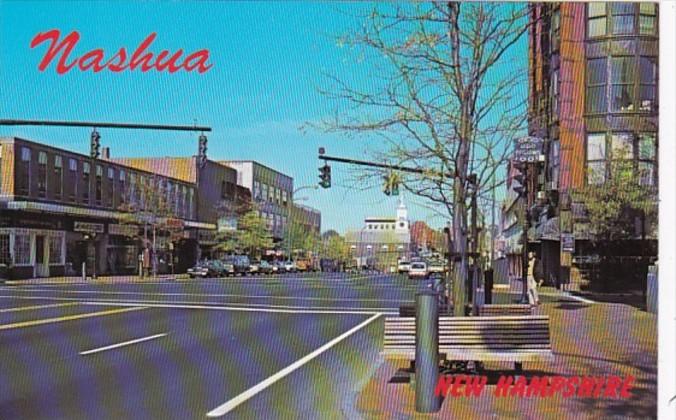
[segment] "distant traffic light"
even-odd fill
[[[319,185],[323,188],[330,188],[331,186],[331,168],[327,163],[323,166],[318,168],[320,172],[319,176],[320,180]]]
[[[201,169],[206,164],[207,158],[207,137],[203,134],[201,134],[198,139],[198,164]]]
[[[91,136],[90,149],[90,156],[94,159],[95,159],[99,158],[100,154],[100,139],[101,137],[99,133],[98,133],[95,128],[92,132]]]
[[[393,172],[391,172],[383,177],[384,181],[383,191],[387,196],[392,195],[394,196],[399,195],[399,175]]]

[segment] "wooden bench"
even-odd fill
[[[553,357],[551,346],[548,316],[502,316],[498,317],[439,317],[439,352],[442,358],[451,361],[475,361],[484,362],[493,361],[514,362],[516,371],[522,371],[522,362],[552,361]],[[386,317],[385,324],[383,356],[387,359],[415,360],[415,317]]]
[[[532,309],[531,305],[525,304],[487,304],[485,305],[480,305],[478,308],[478,315],[483,317],[488,316],[521,316],[532,315]]]

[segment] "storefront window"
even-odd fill
[[[601,2],[594,2],[588,4],[588,37],[593,37],[604,36],[606,33],[606,4]]]
[[[62,264],[62,248],[63,242],[61,237],[56,236],[49,238],[49,264],[55,265]]]
[[[8,265],[11,263],[10,244],[10,239],[9,234],[0,234],[0,264]]]
[[[16,234],[14,241],[14,265],[30,265],[30,236],[27,234]]]

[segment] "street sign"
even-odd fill
[[[527,137],[522,137],[515,140],[515,146],[514,160],[518,162],[538,162],[543,149],[544,139],[538,137],[526,136]]]
[[[561,251],[564,252],[574,253],[575,249],[575,238],[573,234],[567,233],[562,233],[561,236]]]
[[[104,224],[95,223],[81,222],[75,221],[73,231],[77,232],[94,233],[104,233]]]

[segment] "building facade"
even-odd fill
[[[236,184],[251,190],[252,200],[256,205],[261,216],[266,222],[276,243],[284,240],[286,228],[293,201],[293,178],[255,161],[220,161],[219,163],[236,170],[237,176]]]
[[[194,262],[199,229],[216,229],[215,224],[200,222],[197,215],[196,185],[173,177],[161,175],[109,161],[98,159],[18,138],[0,138],[0,263],[10,278],[42,277],[80,274],[83,266],[88,274],[130,274],[138,272],[138,257],[152,240],[158,253],[154,257],[168,269],[169,261],[179,260],[184,265]]]
[[[576,202],[573,192],[587,184],[602,184],[611,177],[610,160],[622,150],[632,162],[638,183],[647,188],[657,188],[658,105],[658,5],[654,3],[535,3],[530,5],[529,60],[529,135],[545,138],[544,163],[540,172],[533,174],[528,206],[538,205],[539,212],[530,219],[533,227],[529,233],[529,246],[540,253],[546,281],[553,284],[572,282],[574,287],[581,279],[576,263],[591,251],[589,225],[585,215],[585,202]],[[644,221],[636,226],[635,238],[648,238],[649,253],[656,253],[656,232],[649,230]]]
[[[197,157],[193,157],[113,158],[111,161],[165,176],[172,176],[195,186],[196,191],[195,198],[197,218],[201,221],[210,225],[222,227],[227,226],[234,227],[237,217],[247,208],[252,196],[248,189],[237,184],[238,173],[235,169],[210,160],[206,161],[204,165],[200,168],[197,162]],[[212,247],[216,244],[216,229],[201,229],[197,232],[199,247],[199,257],[212,257]]]
[[[411,234],[407,208],[402,195],[394,217],[369,217],[365,219],[363,227],[358,231],[348,231],[345,237],[350,249],[351,256],[359,267],[368,267],[386,271],[395,269],[399,259],[409,259],[411,254]]]

